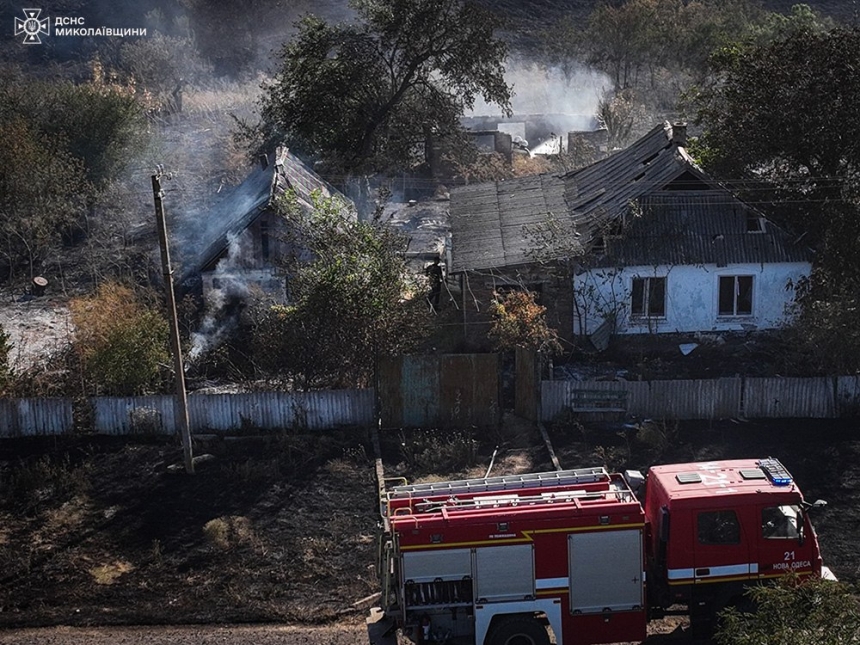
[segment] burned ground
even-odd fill
[[[345,624],[359,619],[376,588],[375,573],[377,503],[369,437],[365,431],[315,433],[285,433],[265,438],[212,439],[198,442],[197,451],[214,455],[192,477],[169,467],[181,463],[181,451],[171,440],[86,438],[70,440],[3,440],[0,476],[0,626],[260,622]],[[860,578],[860,557],[854,547],[860,522],[860,443],[851,424],[828,422],[721,422],[710,425],[656,422],[635,427],[582,425],[571,419],[548,428],[562,467],[604,464],[616,468],[643,468],[657,462],[776,455],[789,467],[810,501],[824,497],[830,504],[814,516],[825,560],[841,579],[856,584]],[[493,474],[552,469],[541,435],[529,424],[508,420],[499,431],[385,431],[381,439],[387,474],[420,480],[483,475],[496,448]],[[657,631],[672,631],[674,624],[656,625]]]

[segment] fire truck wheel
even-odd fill
[[[532,618],[516,617],[505,620],[497,625],[491,632],[486,641],[486,645],[550,645],[549,636],[545,627]]]

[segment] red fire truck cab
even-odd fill
[[[822,576],[822,563],[817,538],[809,519],[809,507],[791,476],[776,458],[757,460],[736,460],[654,466],[648,472],[645,508],[649,529],[646,567],[650,575],[648,587],[649,603],[658,615],[660,608],[680,603],[688,606],[695,635],[708,633],[717,611],[728,605],[742,603],[744,591],[749,584],[792,572],[802,576]]]
[[[677,605],[687,605],[695,630],[706,634],[718,610],[742,597],[745,585],[792,571],[801,575],[822,575],[822,561],[803,497],[784,467],[774,459],[679,464],[651,467],[646,480],[638,473],[613,474],[600,467],[564,471],[398,486],[387,490],[382,501],[384,531],[379,555],[384,618],[417,643],[444,642],[477,645],[548,645],[552,631],[558,645],[583,645],[644,640],[648,620]]]

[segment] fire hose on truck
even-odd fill
[[[601,467],[397,486],[385,489],[381,501],[384,528],[380,546],[381,607],[376,610],[390,634],[398,630],[416,643],[460,643],[472,645],[550,645],[550,631],[559,645],[581,645],[645,640],[647,621],[673,613],[689,614],[693,638],[710,636],[719,610],[742,601],[747,587],[790,573],[803,576],[833,576],[822,563],[818,542],[809,517],[809,509],[824,502],[808,503],[787,469],[775,457],[662,465],[652,467],[645,477],[637,471],[611,473]]]

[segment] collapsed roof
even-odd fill
[[[788,234],[764,219],[760,214],[703,173],[686,151],[686,125],[660,124],[629,147],[584,168],[561,175],[547,174],[466,186],[451,191],[452,272],[499,268],[600,252],[599,262],[606,265],[622,265],[808,261],[808,251],[792,242]]]
[[[259,216],[270,210],[276,197],[289,190],[294,191],[299,203],[307,207],[312,207],[314,192],[326,199],[336,195],[351,205],[353,203],[308,167],[285,147],[279,147],[274,154],[274,163],[269,163],[268,158],[254,169],[248,177],[212,209],[200,215],[197,226],[178,232],[183,239],[182,248],[186,249],[179,281],[180,285],[203,271],[219,258],[228,247],[231,239],[245,231]]]

